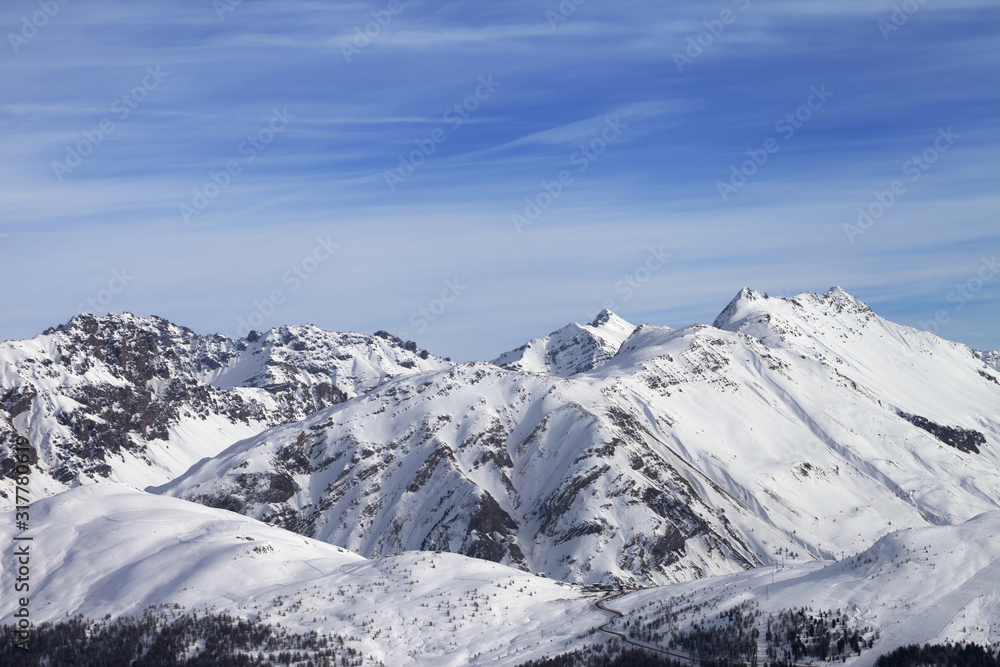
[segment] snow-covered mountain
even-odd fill
[[[4,475],[0,485],[0,506],[9,508],[14,434],[26,435],[34,449],[32,493],[38,498],[74,485],[107,479],[142,486],[170,481],[205,456],[213,456],[235,441],[275,425],[299,420],[316,411],[366,392],[393,377],[450,367],[450,363],[382,331],[374,335],[325,332],[313,326],[284,326],[265,333],[252,332],[246,339],[231,339],[220,335],[202,336],[157,317],[140,318],[127,313],[99,318],[84,314],[31,340],[0,342],[0,465]]]
[[[956,525],[907,529],[891,533],[860,554],[838,561],[763,568],[740,574],[636,592],[608,603],[625,615],[610,626],[645,644],[688,651],[701,640],[714,636],[716,651],[727,643],[723,639],[741,638],[756,649],[759,660],[817,658],[825,642],[826,659],[859,667],[874,665],[878,656],[909,644],[975,643],[980,646],[1000,648],[1000,543],[994,537],[1000,533],[1000,512],[988,512]],[[794,631],[806,656],[783,656],[781,648],[791,652],[788,630]],[[724,657],[709,650],[702,657],[709,659]],[[767,644],[778,650],[776,655],[766,656]]]
[[[316,632],[342,640],[341,655],[351,649],[364,665],[457,667],[472,664],[511,666],[573,648],[582,634],[605,620],[580,588],[492,563],[451,554],[410,552],[376,561],[226,511],[146,493],[114,482],[78,487],[33,504],[30,531],[30,611],[32,623],[57,622],[79,614],[93,620],[125,615],[140,616],[150,608],[169,614],[222,613],[300,633]],[[4,545],[3,580],[12,583],[18,560],[11,555],[15,525],[13,513],[0,513],[0,540]],[[20,606],[16,594],[0,596],[0,618],[11,619]]]
[[[999,371],[1000,371],[1000,350],[994,350],[992,351],[976,351],[975,354],[989,366]]]
[[[508,665],[606,643],[612,635],[597,630],[614,615],[594,607],[598,594],[580,583],[660,585],[604,601],[623,615],[607,627],[640,644],[707,658],[720,647],[771,659],[818,655],[861,666],[901,644],[966,640],[1000,647],[1000,550],[1000,375],[996,356],[886,321],[840,288],[826,292],[779,299],[744,288],[711,325],[634,327],[607,311],[589,325],[572,324],[489,362],[451,364],[389,334],[336,334],[309,327],[282,327],[242,339],[200,335],[157,318],[81,316],[32,340],[0,343],[0,490],[12,495],[14,433],[27,435],[33,447],[28,528],[17,527],[13,513],[0,514],[4,580],[16,565],[14,536],[31,533],[31,619],[37,623],[83,614],[99,635],[103,616],[224,614],[331,641],[348,665]],[[8,619],[21,601],[2,595],[0,611]],[[181,652],[195,656],[205,645],[196,641]]]
[[[805,561],[859,552],[896,528],[956,524],[1000,506],[1000,374],[965,346],[888,322],[838,287],[821,295],[804,293],[787,300],[744,289],[710,326],[696,325],[674,330],[643,324],[618,343],[629,326],[609,313],[588,327],[572,325],[496,360],[504,365],[471,363],[396,379],[358,397],[238,443],[155,491],[237,511],[374,558],[413,549],[445,550],[500,562],[574,582],[632,581],[661,584],[732,572],[780,561]]]
[[[636,328],[608,310],[603,310],[592,323],[583,325],[572,323],[546,336],[534,339],[514,350],[504,353],[492,362],[497,365],[508,369],[567,377],[596,368],[615,355],[622,344]]]
[[[726,521],[673,466],[670,453],[651,450],[633,415],[604,398],[600,388],[587,383],[509,371],[481,362],[391,383],[336,410],[326,408],[303,422],[267,431],[191,468],[184,476],[157,491],[237,511],[373,557],[411,550],[444,550],[505,563],[567,580],[589,582],[642,576],[683,579],[752,566],[752,554],[727,527]],[[686,546],[690,558],[680,559],[674,550]]]
[[[168,618],[224,613],[260,626],[330,638],[335,652],[353,664],[405,666],[515,665],[608,642],[612,635],[598,630],[603,625],[639,644],[697,657],[730,657],[717,651],[751,649],[763,663],[768,651],[805,651],[807,660],[823,649],[836,663],[864,667],[899,645],[970,641],[1000,647],[1000,527],[1000,512],[987,512],[955,526],[934,526],[893,532],[859,554],[840,560],[765,567],[735,574],[627,593],[606,599],[602,604],[623,614],[620,619],[594,605],[603,594],[489,562],[446,553],[410,552],[374,560],[231,513],[109,482],[78,487],[33,504],[30,533],[30,615],[35,624],[63,622],[79,614],[99,629],[103,619],[154,613]],[[5,581],[13,580],[15,537],[13,512],[0,514],[0,542],[6,545],[1,563]],[[0,616],[8,620],[21,607],[17,595],[0,596]],[[203,636],[180,648],[180,657],[192,658],[206,648]]]

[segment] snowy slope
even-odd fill
[[[775,300],[744,289],[712,326],[696,325],[677,330],[645,325],[634,330],[610,359],[567,378],[476,363],[396,380],[354,400],[325,409],[305,421],[261,433],[194,467],[160,492],[232,509],[374,557],[412,549],[440,549],[493,560],[579,582],[622,581],[665,583],[730,572],[783,559],[807,560],[860,551],[895,528],[957,523],[1000,506],[1000,387],[991,371],[966,347],[887,322],[836,288],[825,294]]]
[[[16,433],[27,437],[35,450],[33,493],[37,496],[54,493],[70,485],[107,479],[141,486],[167,482],[198,461],[270,426],[300,419],[319,409],[363,393],[396,376],[446,367],[452,365],[384,332],[371,336],[325,332],[311,326],[283,327],[237,340],[218,335],[204,337],[156,317],[140,318],[127,313],[99,318],[83,314],[30,340],[0,342],[0,466],[5,474],[11,469],[10,449]],[[10,507],[10,479],[0,480],[0,507]]]
[[[842,622],[833,634],[855,630],[874,643],[870,650],[862,647],[861,656],[847,645],[843,653],[847,664],[859,667],[873,665],[878,656],[907,644],[974,642],[982,646],[1000,647],[1000,541],[1000,512],[988,512],[957,525],[902,530],[886,536],[864,552],[841,561],[763,568],[739,574],[631,593],[608,604],[626,614],[611,626],[653,645],[668,647],[671,637],[689,631],[693,625],[727,628],[726,616],[733,608],[751,612],[758,631],[758,655],[764,659],[768,616],[773,621],[782,610],[806,608],[815,619],[824,611],[830,617],[842,613]],[[648,630],[659,633],[661,637],[651,637]]]
[[[610,635],[592,631],[610,619],[592,605],[599,597],[573,586],[492,563],[447,553],[408,552],[374,561],[226,511],[141,492],[126,486],[108,482],[80,487],[34,503],[31,509],[30,534],[30,611],[35,623],[60,621],[77,614],[93,619],[140,614],[151,607],[169,608],[170,613],[227,613],[294,632],[339,636],[370,665],[410,666],[513,665],[607,641]],[[860,655],[847,645],[841,654],[849,665],[872,666],[877,656],[903,644],[954,641],[1000,644],[1000,512],[989,512],[957,525],[909,529],[889,534],[858,555],[841,560],[772,567],[633,592],[610,599],[604,604],[625,614],[610,627],[648,645],[667,647],[695,629],[717,628],[731,638],[737,613],[760,633],[755,641],[761,659],[766,655],[768,622],[777,633],[781,616],[800,611],[811,621],[835,619],[832,646],[841,633],[858,634]],[[3,580],[12,581],[14,514],[0,515]],[[0,597],[0,615],[9,620],[17,607],[13,595]],[[813,632],[799,627],[803,641],[814,643]]]
[[[519,348],[505,353],[492,362],[497,365],[508,369],[567,377],[596,368],[616,354],[621,345],[636,328],[608,310],[603,310],[592,323],[583,325],[572,323],[546,336],[534,339]]]
[[[824,295],[803,294],[793,300],[769,299],[745,289],[716,321],[717,328],[693,328],[665,334],[643,326],[626,342],[618,356],[598,371],[606,380],[646,374],[650,384],[679,379],[678,390],[664,401],[638,383],[629,383],[638,403],[672,421],[668,437],[690,463],[767,522],[796,537],[808,551],[820,556],[859,551],[893,527],[958,522],[998,506],[1000,491],[1000,387],[969,348],[885,321],[846,293],[835,289]],[[927,419],[922,423],[953,442],[961,434],[979,453],[950,446],[914,422],[914,415]],[[745,536],[749,528],[740,515],[729,515]],[[702,379],[688,387],[692,375]]]
[[[365,657],[365,664],[458,666],[472,664],[512,665],[567,649],[577,641],[576,636],[604,620],[579,589],[498,565],[451,554],[407,553],[379,561],[369,561],[349,552],[225,511],[145,493],[113,482],[80,487],[34,503],[31,512],[30,611],[33,622],[58,621],[77,614],[93,619],[140,614],[153,605],[181,605],[184,612],[223,612],[301,632],[337,633]],[[0,540],[4,544],[3,581],[12,582],[13,514],[0,514]],[[0,597],[0,616],[9,620],[17,608],[14,596]]]
[[[898,325],[879,317],[864,304],[837,287],[822,295],[803,293],[791,299],[768,297],[762,293],[744,289],[715,321],[716,327],[756,337],[768,346],[819,361],[836,368],[844,376],[864,383],[864,389],[900,409],[925,416],[940,423],[964,423],[970,428],[988,427],[979,415],[983,409],[982,397],[991,395],[988,386],[1000,379],[1000,372],[991,372],[976,353],[965,345],[944,340],[928,332]],[[978,374],[978,382],[974,382],[969,370]]]
[[[730,528],[726,517],[699,495],[705,482],[677,469],[677,455],[657,446],[655,436],[637,425],[636,418],[589,383],[508,371],[483,363],[469,363],[448,371],[398,380],[366,396],[322,411],[302,422],[267,431],[197,465],[179,479],[155,491],[230,509],[375,557],[413,549],[441,549],[501,562],[566,580],[590,583],[613,580],[674,581],[741,569],[755,563],[754,554]],[[757,522],[766,536],[770,527]]]

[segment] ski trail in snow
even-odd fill
[[[878,656],[888,653],[898,647],[914,643],[916,638],[925,638],[921,644],[938,636],[949,624],[969,603],[982,596],[984,591],[994,591],[1000,588],[1000,560],[989,564],[971,577],[962,585],[945,595],[937,599],[918,613],[898,622],[897,626],[882,631],[882,639],[870,650],[850,663],[854,667],[868,667],[875,664]]]
[[[878,468],[874,463],[867,461],[828,433],[802,406],[799,401],[783,388],[772,381],[772,386],[784,403],[801,422],[829,449],[851,466],[860,474],[870,479],[877,484],[887,489],[899,498],[913,507],[924,520],[930,525],[936,525],[903,488]],[[832,559],[836,557],[834,553],[819,548],[821,557]]]

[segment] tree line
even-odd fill
[[[16,627],[12,625],[0,626],[0,665],[16,665],[20,667],[262,667],[273,665],[285,665],[299,667],[360,667],[363,658],[338,635],[320,634],[314,631],[301,634],[225,614],[178,614],[169,609],[155,608],[146,611],[142,617],[121,617],[114,619],[94,620],[79,616],[55,623],[42,623],[34,628],[28,652],[14,647]]]

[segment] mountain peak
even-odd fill
[[[744,286],[737,295],[734,300],[743,300],[752,301],[760,299],[765,299],[769,298],[766,292],[754,290],[747,286]]]
[[[838,312],[846,309],[858,313],[868,313],[872,312],[868,306],[839,286],[833,286],[827,292],[819,296],[828,303],[838,307]]]
[[[869,317],[874,315],[868,306],[839,286],[834,286],[822,294],[805,291],[793,297],[773,297],[762,291],[758,291],[745,287],[739,292],[714,321],[713,325],[717,328],[733,331],[741,331],[749,325],[768,322],[775,317],[787,320],[802,318],[821,318],[847,314]]]
[[[717,328],[726,329],[730,329],[730,324],[739,319],[739,315],[753,308],[752,303],[761,300],[765,300],[770,298],[765,292],[753,290],[745,285],[727,305],[712,324]]]
[[[496,358],[492,363],[513,370],[535,372],[565,377],[592,370],[602,364],[615,355],[623,342],[629,337],[636,327],[609,310],[604,308],[590,324],[571,323],[545,336],[533,339],[527,343]]]
[[[973,354],[984,362],[988,366],[1000,371],[1000,349],[989,351],[974,351]]]

